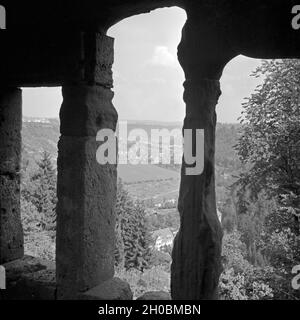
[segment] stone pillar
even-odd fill
[[[62,89],[63,97],[63,102],[60,113],[61,125],[61,135],[58,146],[58,183],[57,230],[57,253],[56,262],[58,294],[58,299],[76,299],[84,292],[112,278],[114,274],[115,219],[114,210],[116,195],[117,170],[116,165],[109,164],[101,165],[96,161],[96,153],[100,143],[95,140],[98,130],[105,128],[116,130],[117,113],[112,103],[113,94],[111,90],[112,84],[113,39],[99,34],[89,35],[89,42],[85,41],[84,54],[86,67],[83,72],[84,76],[83,81],[64,85]]]
[[[196,129],[204,129],[204,168],[202,173],[197,175],[186,175],[186,168],[190,167],[183,161],[178,206],[181,223],[179,231],[175,238],[172,256],[173,260],[171,270],[171,289],[172,299],[200,300],[205,299],[216,299],[219,276],[222,270],[221,261],[221,247],[222,233],[216,210],[214,161],[216,116],[215,107],[221,92],[219,81],[222,71],[223,65],[210,49],[205,46],[205,38],[201,38],[197,26],[188,20],[183,30],[181,43],[178,48],[178,59],[184,70],[186,78],[184,85],[184,100],[186,104],[186,116],[184,122],[184,129],[192,129],[194,140]]]
[[[22,93],[20,89],[16,88],[10,88],[2,87],[0,90],[0,264],[14,260],[23,257],[24,253],[24,247],[23,232],[20,213],[20,173],[21,151],[21,138],[22,116]]]

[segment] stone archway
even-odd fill
[[[21,107],[20,86],[62,86],[64,100],[61,111],[61,136],[59,144],[58,175],[57,278],[58,299],[105,298],[111,288],[121,289],[122,285],[113,278],[114,215],[113,211],[116,186],[116,167],[111,165],[99,166],[95,158],[97,145],[95,140],[96,132],[102,128],[115,129],[117,114],[111,102],[112,97],[111,86],[112,82],[111,67],[113,60],[113,39],[105,35],[107,28],[125,17],[165,6],[179,6],[185,9],[188,17],[178,49],[178,56],[186,77],[184,99],[186,106],[185,128],[205,130],[205,157],[204,172],[198,176],[185,176],[183,167],[179,201],[179,209],[181,216],[181,227],[174,244],[172,274],[172,299],[217,299],[217,283],[221,271],[220,256],[222,234],[216,213],[214,175],[215,108],[220,93],[219,82],[224,66],[239,53],[255,58],[300,58],[300,33],[291,27],[293,0],[256,0],[239,2],[232,0],[221,1],[165,0],[123,1],[115,0],[104,2],[84,1],[77,5],[61,4],[58,11],[54,2],[49,3],[46,12],[40,2],[28,1],[22,5],[14,1],[3,1],[7,16],[7,29],[0,37],[3,48],[0,53],[0,110],[1,114],[0,131],[1,167],[0,214],[1,221],[0,264],[22,257],[22,230],[18,227],[20,222],[18,165],[20,161],[21,142],[19,138]],[[6,250],[16,246],[17,250]],[[7,145],[7,139],[13,141]]]

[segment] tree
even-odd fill
[[[35,206],[37,210],[40,215],[40,225],[42,229],[51,230],[55,231],[56,225],[56,205],[57,201],[56,190],[56,171],[52,165],[51,156],[47,151],[43,151],[41,156],[41,160],[37,161],[37,169],[34,173],[30,178],[30,185],[23,193],[26,200],[31,202]]]
[[[273,283],[274,297],[287,299],[299,297],[297,293],[291,293],[290,278],[291,267],[300,263],[299,241],[300,211],[300,164],[299,160],[300,150],[300,110],[299,106],[300,88],[300,61],[288,59],[282,60],[263,61],[261,66],[256,69],[252,76],[263,78],[263,83],[257,87],[254,93],[244,103],[241,132],[236,149],[244,167],[243,171],[234,187],[238,189],[238,228],[241,233],[241,239],[246,243],[251,256],[256,263],[259,249],[260,260],[267,262],[272,267],[277,278]]]
[[[254,267],[246,258],[245,244],[241,240],[241,235],[236,229],[231,233],[225,233],[224,235],[222,247],[222,255],[224,270],[220,278],[220,284],[219,286],[221,299],[232,300],[252,300],[271,299],[273,296],[273,291],[267,280],[268,274],[271,270],[264,268]]]
[[[254,71],[253,76],[264,78],[263,84],[258,86],[253,94],[246,101],[243,105],[242,131],[236,148],[239,156],[247,170],[242,173],[238,183],[244,188],[250,188],[254,198],[264,189],[270,197],[275,196],[286,215],[291,214],[293,219],[293,227],[299,234],[300,198],[300,163],[299,159],[300,153],[300,110],[299,106],[300,98],[300,61],[291,59],[281,60],[263,61],[261,66]]]
[[[147,269],[150,258],[150,236],[145,216],[145,209],[142,204],[133,200],[125,189],[120,179],[118,185],[117,198],[115,210],[116,214],[116,239],[115,258],[116,264],[127,269],[134,268],[140,270]]]

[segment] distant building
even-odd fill
[[[49,124],[51,123],[49,119],[45,118],[34,118],[24,117],[23,120],[23,122],[34,123],[44,123]]]
[[[154,231],[152,235],[154,240],[155,240],[155,246],[154,244],[155,249],[160,250],[161,250],[162,247],[167,246],[172,246],[174,238],[174,236],[170,228],[163,228],[165,229],[161,229]]]
[[[217,215],[220,222],[221,224],[222,220],[222,214],[220,210],[218,208],[217,210]]]

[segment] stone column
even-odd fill
[[[0,90],[0,264],[24,257],[24,247],[23,232],[20,213],[20,173],[21,151],[21,138],[22,116],[22,93],[20,89],[14,88],[1,87]]]
[[[114,208],[116,195],[116,186],[117,172],[116,165],[109,164],[101,165],[96,161],[96,153],[100,143],[95,140],[98,130],[108,128],[115,130],[117,119],[117,113],[112,103],[113,94],[111,90],[112,84],[113,39],[99,34],[89,34],[84,43],[83,51],[84,65],[82,81],[77,81],[65,84],[62,89],[63,97],[63,102],[60,113],[61,127],[61,135],[58,146],[58,188],[57,225],[57,253],[56,262],[58,294],[58,299],[77,299],[81,294],[113,277],[114,273],[114,254],[115,236],[114,232],[115,224]]]
[[[181,43],[178,48],[178,55],[179,61],[184,70],[186,78],[184,85],[184,100],[186,104],[186,116],[184,122],[184,129],[192,129],[194,140],[196,129],[204,129],[204,168],[201,174],[187,175],[185,170],[190,167],[183,159],[178,207],[181,223],[179,231],[175,238],[172,256],[173,260],[171,270],[171,289],[172,299],[193,299],[197,300],[206,299],[216,299],[219,276],[222,270],[221,261],[221,250],[222,230],[216,212],[214,160],[215,148],[215,138],[216,116],[215,107],[221,94],[219,80],[224,65],[216,55],[211,46],[205,46],[208,36],[201,38],[197,23],[188,20],[183,30]]]
[[[113,39],[104,35],[90,32],[82,34],[82,57],[80,74],[72,81],[68,80],[62,88],[63,102],[60,112],[61,128],[61,135],[58,145],[58,175],[57,192],[58,196],[57,215],[57,231],[56,254],[57,299],[130,299],[132,295],[129,286],[118,279],[114,278],[115,220],[114,212],[117,184],[117,164],[101,164],[97,162],[96,154],[101,142],[96,141],[97,132],[102,129],[110,129],[115,131],[118,115],[112,103],[113,94],[112,87]]]

